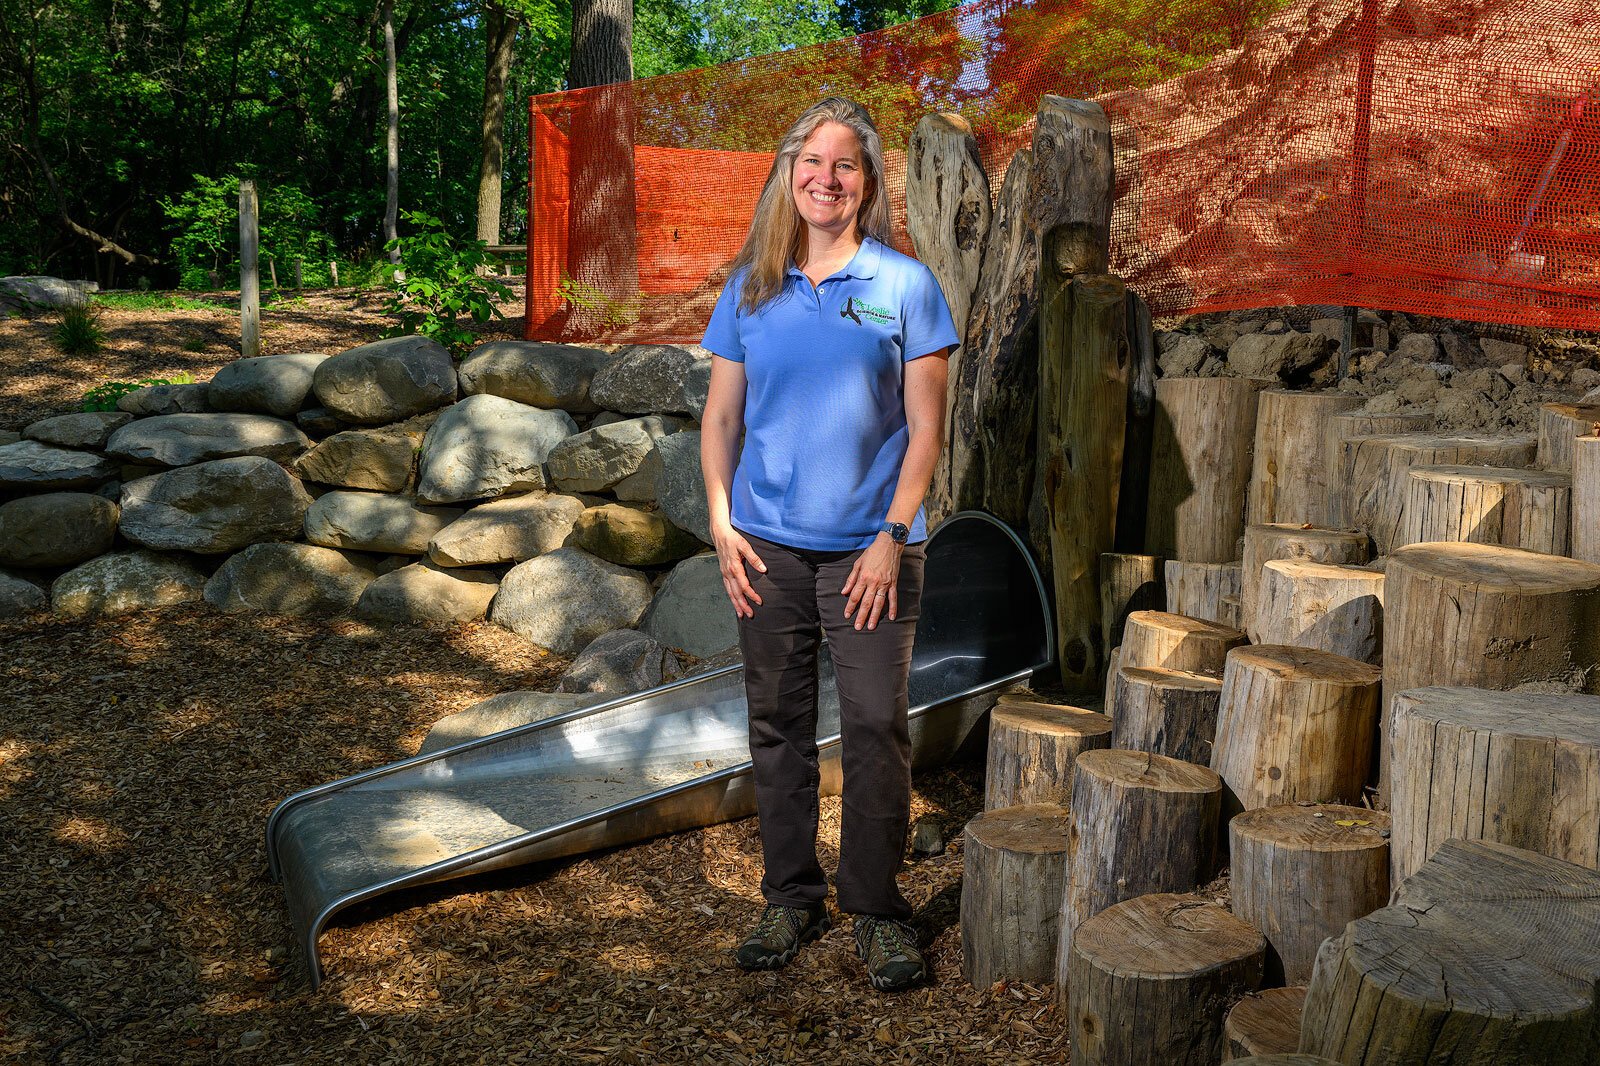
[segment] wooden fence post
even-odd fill
[[[239,198],[241,355],[246,358],[260,356],[260,301],[258,202],[254,180],[240,181]]]

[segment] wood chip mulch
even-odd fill
[[[313,993],[293,943],[280,889],[267,878],[262,827],[274,804],[296,790],[413,754],[432,721],[503,690],[550,688],[565,663],[488,624],[377,629],[347,620],[272,619],[184,607],[95,621],[0,625],[0,884],[0,1061],[79,1063],[770,1063],[1062,1063],[1068,1050],[1049,986],[970,987],[959,973],[960,827],[982,808],[981,766],[950,767],[917,775],[913,816],[936,816],[951,842],[942,856],[908,864],[902,887],[915,906],[935,979],[929,987],[893,997],[867,987],[845,921],[782,973],[746,975],[733,966],[730,950],[759,911],[760,850],[754,819],[666,837],[635,846],[416,891],[358,907],[322,938],[328,981]],[[839,802],[824,800],[820,852],[830,873],[837,861]]]

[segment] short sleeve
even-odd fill
[[[730,276],[715,306],[700,345],[714,354],[736,362],[744,362],[744,349],[739,337],[738,318],[739,291],[742,286],[743,273]]]
[[[932,271],[919,263],[920,269],[903,302],[903,360],[908,361],[937,352],[960,343],[951,314],[943,293]]]

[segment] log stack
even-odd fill
[[[1244,633],[1233,628],[1167,612],[1139,611],[1129,615],[1125,623],[1123,644],[1113,658],[1110,675],[1107,679],[1105,713],[1114,718],[1116,713],[1116,679],[1121,668],[1129,667],[1150,667],[1191,672],[1220,677],[1229,650],[1247,642]]]
[[[1228,600],[1238,601],[1241,587],[1241,562],[1205,563],[1169,560],[1164,563],[1166,602],[1166,609],[1173,613],[1234,628],[1241,628],[1237,612],[1228,606]]]
[[[1071,812],[1057,804],[1032,804],[985,812],[966,824],[964,866],[960,911],[963,974],[974,987],[985,988],[1002,979],[1047,982],[1054,979],[1059,908],[1054,904],[1062,892]]]
[[[1261,597],[1262,569],[1270,561],[1287,559],[1346,565],[1366,563],[1369,558],[1367,536],[1357,531],[1311,528],[1299,525],[1277,524],[1250,525],[1245,531],[1241,572],[1241,609],[1246,633],[1257,643],[1263,642],[1257,634],[1256,614]]]
[[[1220,680],[1198,673],[1150,667],[1124,667],[1116,672],[1113,702],[1117,712],[1112,724],[1110,748],[1147,752],[1201,765],[1209,764],[1215,734],[1221,685]]]
[[[1429,406],[1404,412],[1374,413],[1355,411],[1328,416],[1325,431],[1325,475],[1327,482],[1327,505],[1324,524],[1332,528],[1354,527],[1352,479],[1355,449],[1348,442],[1364,437],[1389,436],[1425,430],[1434,424],[1434,410]]]
[[[1570,474],[1572,470],[1573,442],[1576,438],[1593,434],[1600,421],[1600,405],[1560,403],[1548,403],[1541,406],[1537,448],[1537,466],[1542,469]]]
[[[1075,707],[1018,699],[1002,699],[990,712],[984,810],[990,811],[1022,804],[1070,803],[1076,758],[1085,751],[1108,747],[1113,723],[1104,715]]]

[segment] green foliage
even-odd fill
[[[188,190],[175,200],[163,199],[161,204],[165,217],[179,230],[171,245],[178,266],[180,287],[191,289],[213,288],[212,278],[223,284],[236,283],[238,276],[239,176],[214,179],[196,173]],[[302,260],[302,284],[315,286],[329,283],[328,261],[336,256],[333,239],[318,228],[319,207],[303,189],[291,184],[262,187],[259,196],[260,257],[263,264],[270,258],[278,263],[280,285],[288,281],[294,260]]]
[[[630,325],[638,319],[645,298],[642,294],[629,301],[619,300],[596,288],[585,284],[563,274],[557,290],[563,299],[574,309],[599,313],[599,319],[604,328],[611,329]]]
[[[108,381],[86,392],[81,403],[82,411],[112,411],[117,409],[117,401],[123,396],[149,386],[177,384],[192,384],[194,380],[193,375],[185,372],[175,375],[171,378],[152,378],[135,382],[121,381]]]
[[[470,346],[475,336],[462,323],[463,317],[480,324],[503,316],[494,301],[511,299],[511,290],[490,275],[478,273],[491,264],[486,241],[457,241],[439,218],[421,211],[408,211],[401,214],[413,235],[399,237],[387,244],[386,249],[399,253],[399,266],[391,276],[391,298],[382,310],[400,320],[386,334],[392,336],[415,334],[435,339],[459,358]]]
[[[61,320],[53,332],[52,339],[58,350],[68,355],[88,354],[100,350],[104,343],[105,333],[99,323],[99,315],[87,301],[66,307],[61,314]]]
[[[204,300],[178,293],[164,293],[127,290],[97,292],[93,296],[94,303],[109,309],[136,311],[176,311],[207,310],[216,311],[237,309],[237,302],[231,299],[212,298]]]

